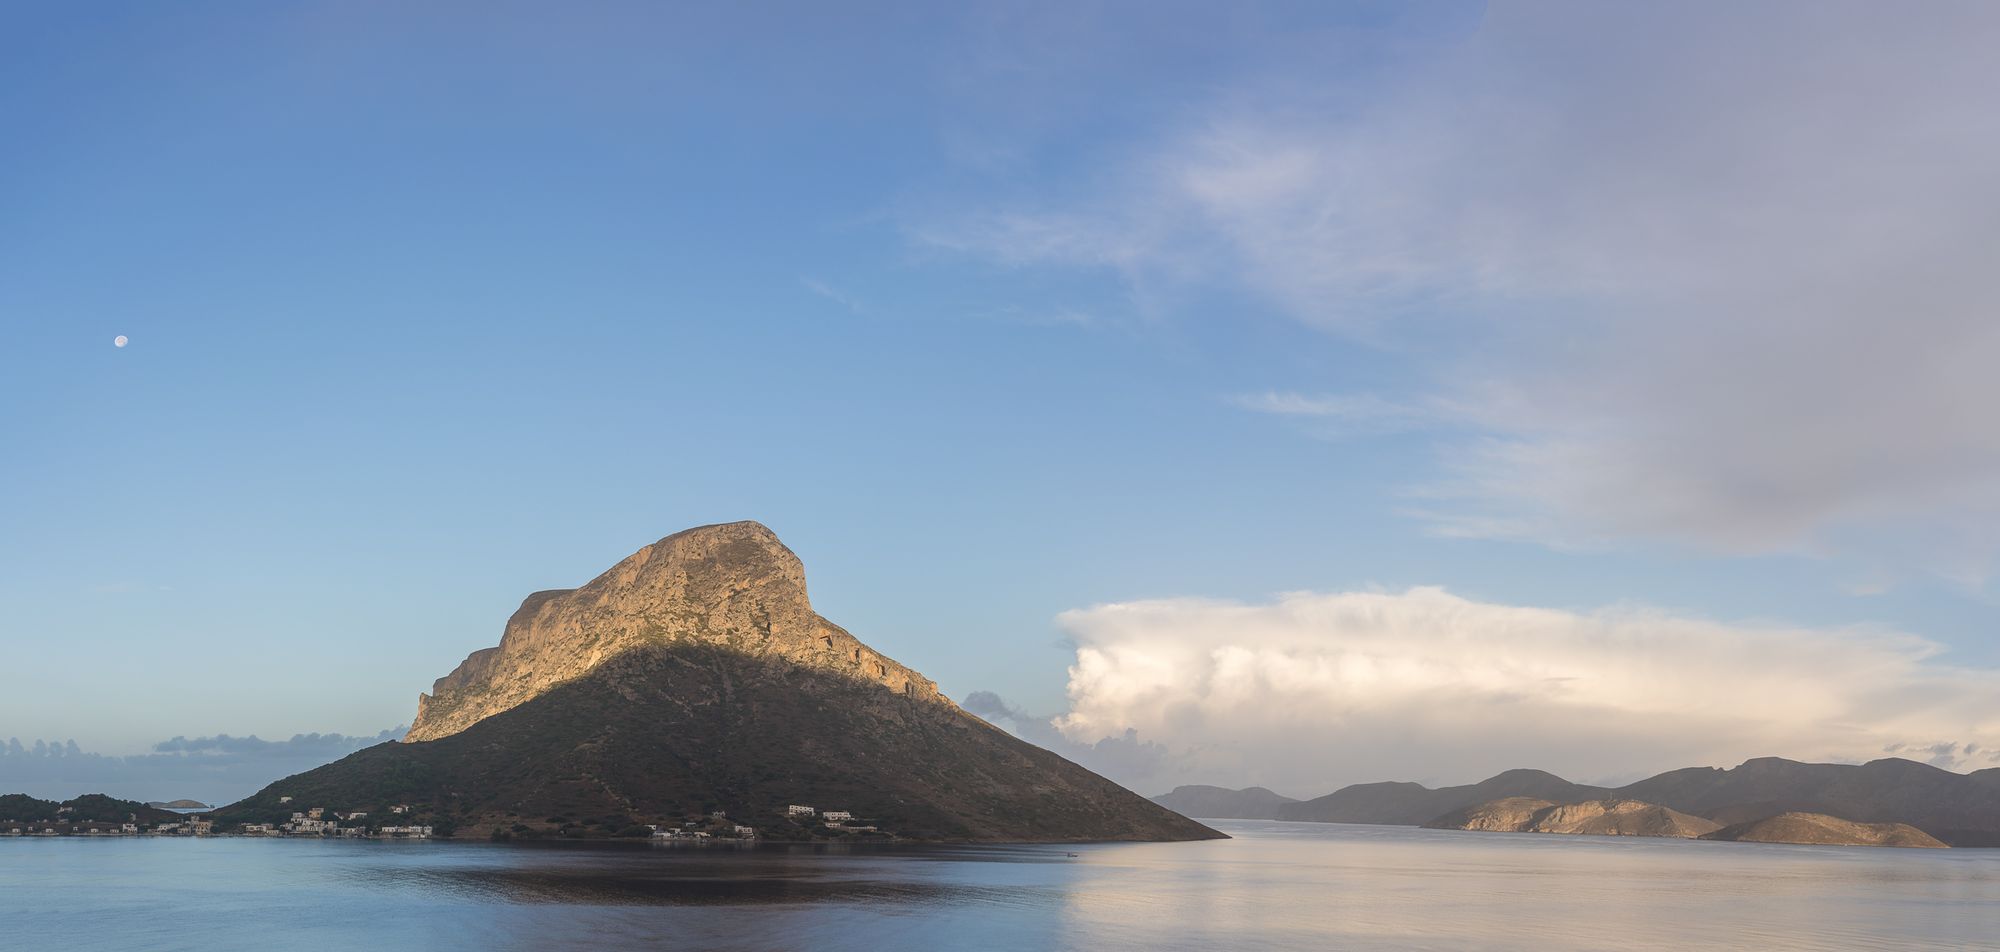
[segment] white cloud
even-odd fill
[[[2000,530],[2000,433],[1988,409],[2000,404],[2000,292],[1990,276],[2000,245],[2000,117],[1988,94],[2000,81],[2000,5],[1928,3],[1919,14],[1881,3],[1782,4],[1496,4],[1473,41],[1361,103],[1332,76],[1246,79],[1235,92],[1195,106],[1141,149],[1101,156],[1068,201],[1015,205],[922,225],[921,239],[1009,264],[1108,269],[1152,302],[1175,289],[1231,288],[1258,295],[1305,322],[1414,353],[1444,399],[1485,432],[1449,450],[1443,476],[1427,489],[1442,531],[1572,542],[1637,537],[1678,539],[1726,551],[1843,550],[1982,582]]]
[[[1962,769],[2000,764],[2000,672],[1951,666],[1930,641],[1890,631],[1722,623],[1632,606],[1580,612],[1477,602],[1430,587],[1402,592],[1294,593],[1264,604],[1185,599],[1110,604],[1066,613],[1058,620],[1078,646],[1069,684],[1070,711],[1054,722],[1069,741],[1087,745],[1108,737],[1158,743],[1156,775],[1128,780],[1147,788],[1185,782],[1270,786],[1296,795],[1318,795],[1346,783],[1390,779],[1469,782],[1511,767],[1539,767],[1579,780],[1627,780],[1683,765],[1732,765],[1756,755],[1859,762],[1895,752]]]

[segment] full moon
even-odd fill
[[[115,347],[124,348],[128,342],[128,338],[122,334],[115,337],[113,342]]]

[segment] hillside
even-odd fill
[[[1253,787],[1237,790],[1205,785],[1182,785],[1168,793],[1152,797],[1153,802],[1188,817],[1276,819],[1280,807],[1299,802],[1261,787]]]
[[[215,815],[236,822],[279,819],[305,806],[374,812],[407,803],[411,816],[466,835],[608,834],[717,810],[772,837],[804,835],[781,817],[791,803],[844,810],[905,838],[964,841],[1182,840],[1222,836],[961,710],[914,671],[888,660],[811,612],[797,558],[760,524],[741,523],[682,532],[636,554],[573,594],[537,594],[515,616],[500,647],[475,654],[426,698],[410,742],[381,744],[271,786]]]
[[[1945,848],[1947,844],[1910,825],[1899,823],[1858,823],[1819,814],[1790,812],[1728,827],[1707,834],[1703,839],[1745,842],[1821,845],[1934,848]]]

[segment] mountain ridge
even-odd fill
[[[1578,784],[1539,770],[1509,770],[1477,783],[1435,789],[1409,782],[1384,782],[1349,785],[1324,796],[1278,807],[1274,819],[1418,826],[1449,813],[1507,797],[1530,797],[1560,804],[1609,799],[1637,800],[1729,825],[1747,823],[1790,812],[1817,814],[1855,823],[1903,823],[1953,846],[2000,846],[2000,767],[1960,774],[1900,758],[1882,758],[1862,764],[1816,764],[1762,756],[1730,768],[1692,767],[1671,770],[1615,789]]]

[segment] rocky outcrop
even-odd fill
[[[1560,805],[1543,800],[1517,797],[1493,801],[1449,813],[1423,825],[1429,828],[1538,833],[1697,838],[1719,829],[1721,825],[1711,820],[1686,814],[1655,804],[1619,799],[1594,800]]]
[[[889,690],[934,703],[950,704],[928,678],[874,651],[811,609],[801,562],[768,528],[754,522],[739,522],[680,531],[638,551],[579,589],[536,591],[510,616],[498,646],[477,651],[418,698],[418,712],[405,740],[426,741],[447,736],[586,674],[613,657],[633,648],[670,643],[710,644],[881,684]]]
[[[1821,845],[1929,848],[1946,848],[1947,844],[1914,827],[1900,823],[1860,823],[1820,814],[1790,812],[1730,826],[1705,834],[1704,839],[1744,842]]]

